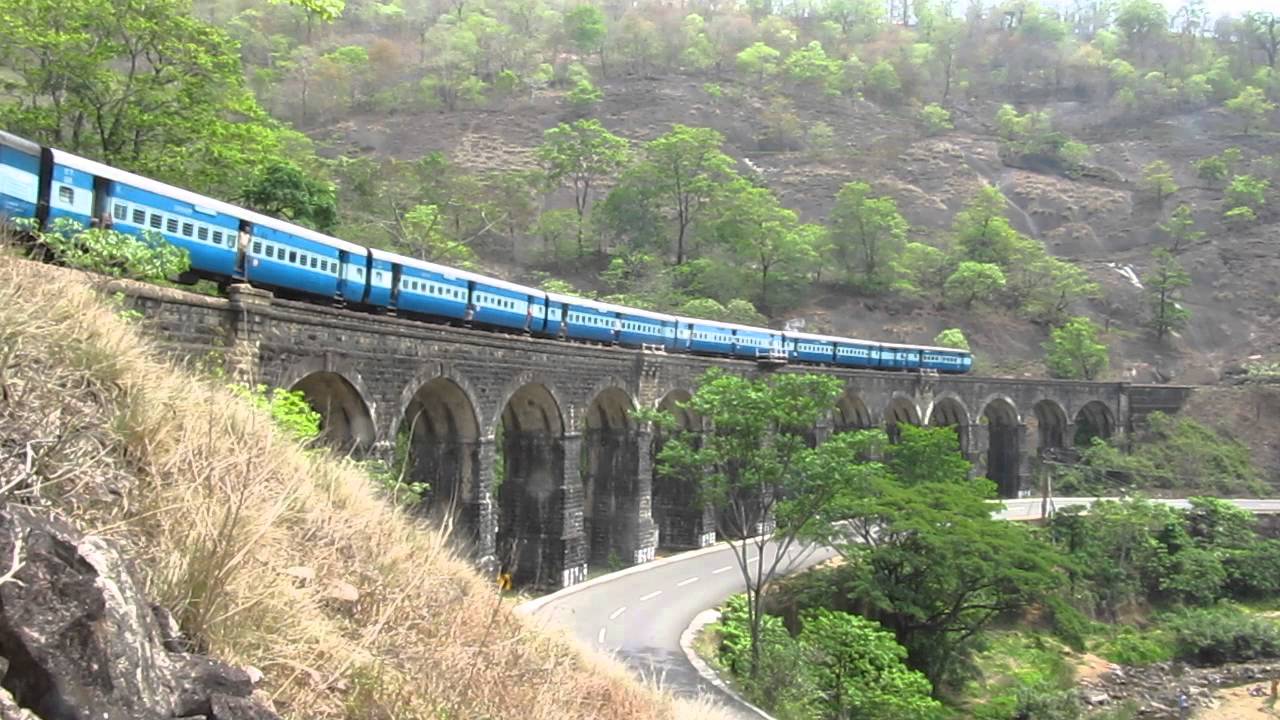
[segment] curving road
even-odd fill
[[[732,551],[724,543],[619,571],[526,603],[517,609],[543,622],[568,629],[587,645],[615,654],[642,677],[659,679],[663,687],[677,696],[710,695],[719,698],[730,712],[745,720],[761,720],[757,715],[702,678],[686,658],[680,644],[681,635],[697,615],[743,589],[743,577]],[[811,547],[794,548],[778,567],[781,575],[811,566],[834,555],[830,549]],[[1005,508],[995,516],[1011,520],[1040,519],[1044,502],[1039,498],[1005,500]],[[1234,500],[1239,506],[1259,514],[1280,514],[1280,500]],[[1091,504],[1096,498],[1052,498],[1047,506],[1058,509],[1077,504]],[[1187,507],[1187,500],[1158,500],[1179,507]],[[768,560],[775,547],[771,542],[764,551]]]

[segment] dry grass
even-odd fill
[[[269,422],[216,385],[199,380],[162,361],[89,287],[81,275],[0,256],[0,485],[8,500],[48,504],[68,514],[85,529],[116,538],[127,546],[146,576],[151,596],[172,610],[200,647],[230,662],[255,665],[266,673],[266,689],[283,715],[298,718],[513,718],[540,720],[663,718],[714,720],[724,716],[708,705],[683,703],[636,682],[615,662],[585,652],[570,641],[530,628],[466,565],[451,555],[440,532],[417,523],[381,501],[366,477],[348,463],[305,453],[275,433]]]

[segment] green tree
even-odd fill
[[[469,246],[449,236],[443,229],[444,220],[438,207],[434,205],[418,205],[401,215],[397,215],[397,222],[393,232],[395,238],[394,245],[405,254],[425,261],[452,265],[465,268],[474,265],[474,253]]]
[[[962,307],[969,308],[977,301],[988,301],[994,298],[995,294],[1006,286],[1006,279],[999,266],[994,264],[969,261],[962,261],[944,283],[944,295],[959,302]]]
[[[1195,230],[1195,221],[1192,208],[1188,203],[1181,203],[1173,212],[1167,222],[1159,226],[1170,238],[1170,252],[1176,254],[1182,249],[1196,243],[1204,236],[1204,232]]]
[[[577,220],[576,235],[579,255],[583,253],[583,226],[590,204],[593,184],[618,172],[629,161],[628,141],[611,133],[596,120],[578,120],[571,124],[561,124],[545,132],[542,145],[537,149],[536,154],[544,170],[547,181],[555,185],[570,184],[574,191]]]
[[[1228,212],[1236,208],[1246,208],[1255,213],[1266,203],[1266,193],[1270,188],[1270,181],[1263,178],[1258,178],[1251,175],[1235,175],[1224,192],[1224,205]]]
[[[936,103],[931,103],[924,106],[921,110],[919,116],[927,135],[937,135],[954,128],[950,112]]]
[[[788,55],[783,67],[785,75],[789,80],[804,88],[815,88],[821,91],[836,88],[841,69],[840,60],[829,58],[819,41],[811,41],[807,46],[795,50]]]
[[[949,328],[941,331],[933,340],[934,345],[940,347],[951,348],[968,351],[970,348],[969,343],[962,330],[955,328]]]
[[[868,71],[865,88],[867,92],[876,100],[887,103],[894,103],[902,100],[902,83],[897,71],[892,64],[885,60],[881,60]]]
[[[566,11],[563,16],[564,30],[566,36],[575,49],[584,54],[597,54],[600,60],[602,73],[607,75],[605,48],[605,40],[608,33],[604,15],[600,8],[589,4],[580,4]]]
[[[891,630],[908,652],[909,665],[923,672],[936,687],[950,676],[956,662],[970,649],[977,635],[999,617],[1031,606],[1057,585],[1057,555],[1024,526],[992,519],[988,501],[995,489],[987,478],[971,478],[969,464],[959,455],[956,436],[950,428],[920,428],[903,424],[899,443],[885,446],[882,431],[862,431],[835,436],[863,451],[880,446],[886,457],[885,463],[865,462],[830,468],[827,473],[847,476],[837,484],[838,494],[827,504],[820,528],[835,528],[827,539],[850,563],[838,586],[847,596],[847,602]]]
[[[1275,69],[1278,53],[1280,49],[1280,18],[1274,12],[1266,12],[1254,11],[1245,14],[1243,29],[1248,39],[1266,54],[1268,67]]]
[[[767,313],[771,311],[770,291],[775,285],[806,273],[817,259],[815,245],[823,231],[820,226],[801,225],[795,212],[782,207],[770,189],[754,186],[742,179],[726,189],[719,205],[713,230],[718,242],[732,250],[746,268],[753,270],[758,283],[759,306]]]
[[[869,183],[858,181],[845,184],[837,195],[828,220],[829,232],[833,248],[849,279],[860,276],[860,284],[871,290],[883,289],[891,283],[894,264],[905,244],[909,226],[900,213],[893,198],[873,196]]]
[[[1225,103],[1226,109],[1241,119],[1243,126],[1243,131],[1246,135],[1266,118],[1275,108],[1275,104],[1267,100],[1265,95],[1261,89],[1251,86],[1247,86],[1234,98]]]
[[[308,176],[294,163],[287,161],[277,161],[258,169],[249,179],[240,192],[239,200],[254,210],[293,221],[321,231],[330,231],[337,222],[337,209],[336,190],[333,184]]]
[[[1046,362],[1051,376],[1059,378],[1093,380],[1101,376],[1107,369],[1109,361],[1108,347],[1099,341],[1100,329],[1086,317],[1074,317],[1062,326],[1053,330],[1049,341],[1044,346],[1046,353]]]
[[[1178,190],[1178,186],[1174,180],[1170,166],[1164,160],[1157,160],[1144,166],[1140,187],[1154,197],[1158,206],[1163,206],[1164,200]]]
[[[1164,248],[1158,248],[1153,253],[1153,267],[1143,278],[1143,284],[1147,288],[1151,310],[1150,328],[1155,332],[1157,340],[1163,340],[1168,333],[1184,328],[1191,314],[1178,302],[1181,298],[1181,289],[1191,285],[1191,279],[1176,258]]]
[[[1008,264],[1019,241],[1019,235],[1010,223],[1004,213],[1007,200],[995,186],[984,185],[965,208],[955,216],[953,230],[959,250],[965,259],[980,263],[992,263],[1003,266]]]
[[[820,511],[835,493],[835,479],[827,471],[854,458],[849,445],[838,437],[811,450],[806,440],[820,416],[833,406],[843,387],[837,378],[807,374],[780,374],[757,379],[744,378],[714,369],[704,375],[686,408],[707,420],[712,431],[696,437],[678,433],[664,444],[658,459],[661,470],[669,476],[685,478],[700,488],[700,500],[715,510],[718,531],[729,543],[745,583],[751,640],[751,671],[753,679],[760,665],[763,594],[799,534],[811,530]],[[674,427],[675,417],[660,412],[653,417],[662,425]],[[772,533],[762,532],[771,516],[777,524]]]
[[[638,186],[640,196],[656,202],[662,214],[674,221],[676,228],[676,265],[684,264],[686,257],[686,248],[692,225],[719,192],[737,176],[733,169],[733,161],[720,150],[724,136],[711,128],[693,128],[677,124],[667,133],[646,144],[641,151],[642,161],[628,171],[629,178],[624,177],[624,184]]]
[[[311,44],[312,36],[316,21],[331,22],[339,18],[345,9],[345,0],[269,0],[274,4],[283,4],[301,9],[305,14],[307,21],[306,43]]]
[[[779,51],[761,42],[757,42],[737,53],[736,64],[739,70],[745,74],[754,76],[761,85],[767,78],[776,74],[781,56]]]
[[[925,676],[903,664],[908,653],[891,634],[874,621],[853,614],[817,609],[807,613],[802,620],[802,628],[798,638],[809,673],[813,676],[824,718],[865,718],[869,720],[923,720],[942,716],[942,705],[931,697],[932,686]]]

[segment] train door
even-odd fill
[[[95,176],[93,180],[92,219],[91,226],[109,230],[113,224],[109,205],[111,182],[105,178]]]
[[[236,239],[236,257],[233,277],[248,282],[249,278],[249,266],[248,257],[250,249],[252,234],[252,227],[248,221],[241,220]]]
[[[347,269],[350,261],[349,254],[346,250],[338,250],[338,273],[336,293],[336,299],[341,300],[346,300],[348,295],[348,288]]]
[[[390,293],[390,297],[388,301],[388,308],[393,313],[397,310],[401,289],[403,274],[403,267],[397,263],[391,263],[391,269],[392,275]]]

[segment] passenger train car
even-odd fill
[[[433,321],[454,321],[548,338],[594,342],[712,356],[863,368],[963,373],[971,370],[971,354],[961,350],[880,342],[764,328],[664,314],[544,291],[359,245],[0,132],[0,220],[29,219],[45,227],[63,217],[85,226],[106,226],[131,234],[153,232],[189,252],[193,275],[221,282],[243,281],[293,296],[339,301],[355,307],[392,310],[399,315]]]

